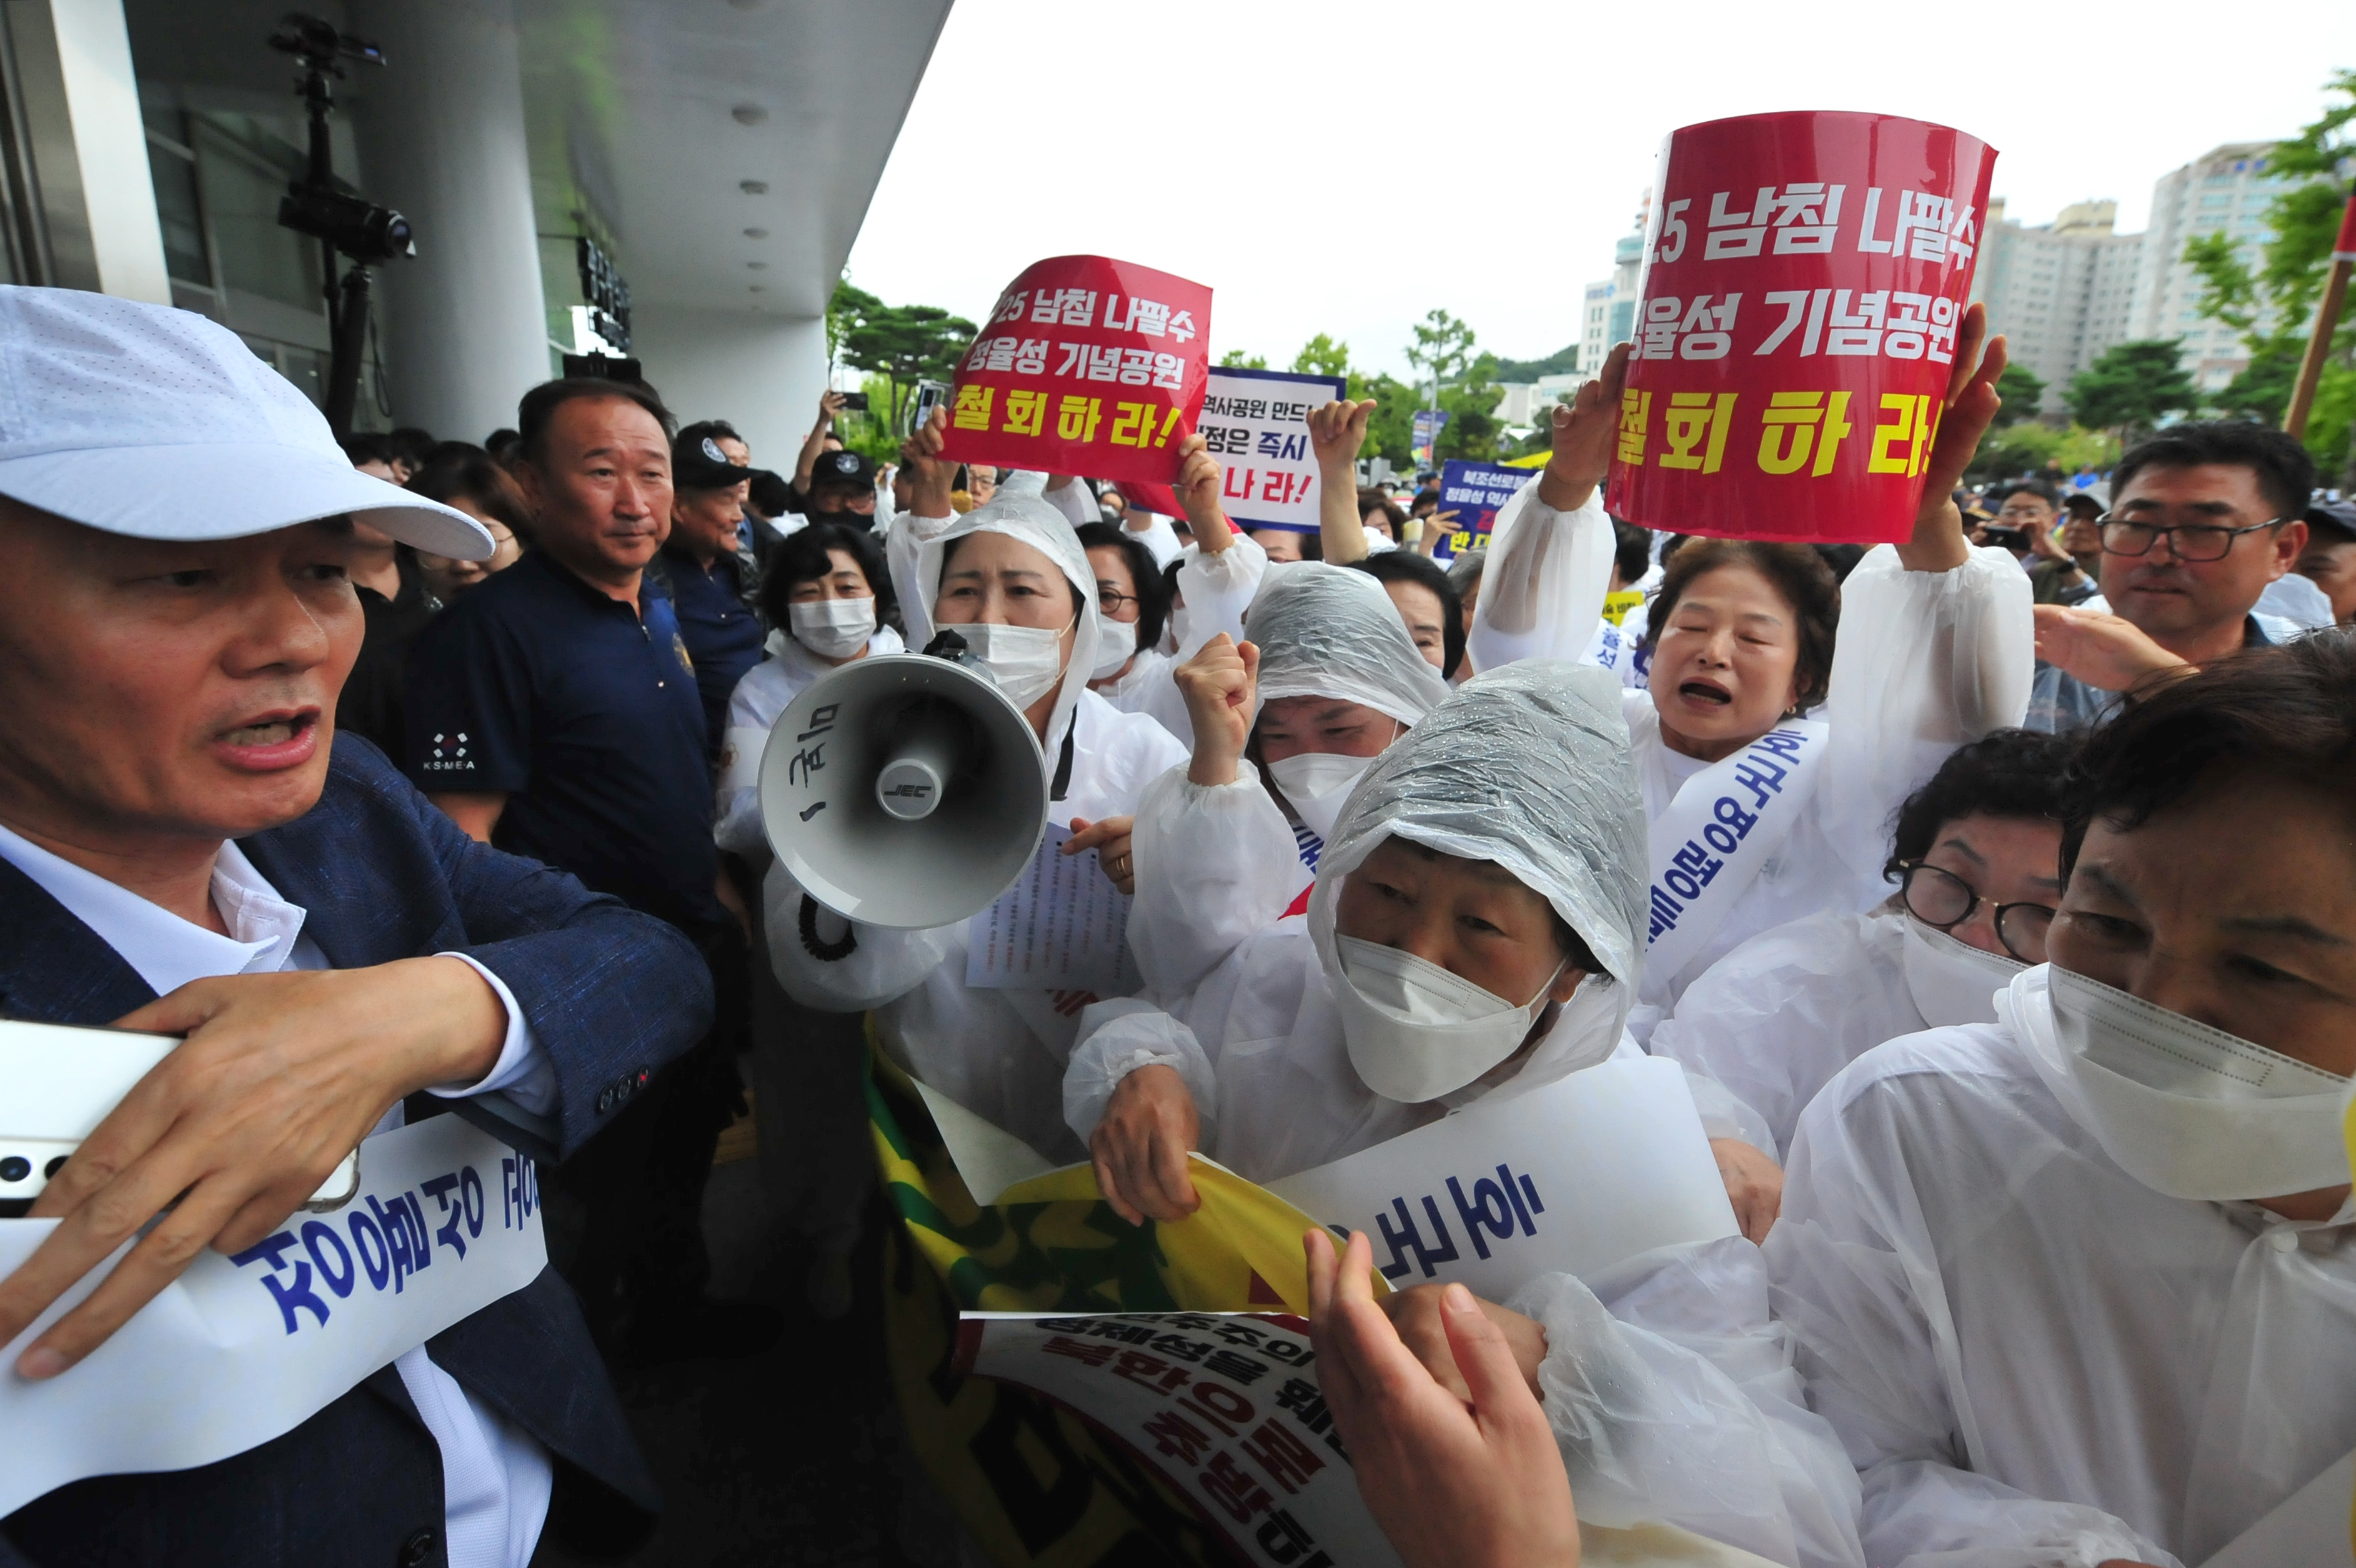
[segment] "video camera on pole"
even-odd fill
[[[1018,880],[1043,840],[1051,794],[1047,763],[1028,720],[977,663],[959,662],[967,648],[954,628],[945,628],[923,655],[873,656],[851,663],[813,683],[779,716],[762,755],[758,794],[766,833],[780,860],[808,892],[801,913],[803,939],[816,953],[815,904],[873,926],[920,930],[956,923],[987,908]]]
[[[268,41],[273,48],[295,57],[305,67],[294,89],[305,104],[308,122],[308,158],[304,178],[292,182],[277,213],[280,225],[320,241],[332,347],[324,412],[337,438],[350,434],[369,318],[370,267],[416,254],[411,224],[402,214],[339,187],[333,172],[328,115],[334,104],[328,78],[344,78],[343,61],[385,65],[381,50],[315,17],[292,12]],[[339,254],[351,261],[339,283],[335,276]]]

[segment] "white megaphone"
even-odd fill
[[[781,862],[813,899],[842,917],[885,928],[921,929],[952,924],[988,907],[1016,881],[1038,848],[1047,818],[1050,787],[1044,756],[1027,720],[988,677],[941,656],[892,655],[858,659],[813,682],[779,716],[763,752],[758,788],[766,835]]]

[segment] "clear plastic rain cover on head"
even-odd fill
[[[1449,695],[1449,687],[1415,645],[1382,583],[1365,573],[1316,561],[1271,564],[1245,616],[1245,632],[1260,651],[1255,714],[1269,701],[1304,696],[1337,699],[1362,703],[1412,727]]]
[[[1081,595],[1082,611],[1072,613],[1068,603],[1059,606],[1059,624],[1076,615],[1076,640],[1060,681],[1057,697],[1046,731],[1051,761],[1090,677],[1096,658],[1098,633],[1094,606],[1096,581],[1093,569],[1069,522],[1034,490],[1001,488],[990,502],[963,515],[955,524],[920,547],[915,575],[935,634],[945,629],[935,613],[946,559],[956,541],[975,533],[992,532],[1013,539],[1044,553]]]
[[[1647,834],[1615,676],[1598,667],[1528,660],[1477,676],[1457,690],[1378,759],[1351,795],[1322,859],[1308,924],[1329,976],[1339,974],[1333,953],[1334,905],[1341,880],[1388,837],[1404,837],[1446,854],[1498,863],[1543,896],[1590,947],[1613,980],[1612,1007],[1587,1029],[1553,1030],[1543,1051],[1515,1074],[1515,1087],[1527,1089],[1602,1059],[1616,1045],[1641,975]]]

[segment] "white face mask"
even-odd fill
[[[1470,1083],[1519,1049],[1545,1004],[1560,965],[1528,1002],[1518,1006],[1412,954],[1336,933],[1333,946],[1342,973],[1331,976],[1352,1066],[1367,1086],[1385,1098],[1413,1104],[1431,1101]]]
[[[2086,1123],[2107,1154],[2136,1180],[2171,1197],[2210,1200],[2269,1198],[2347,1184],[2351,1175],[2341,1126],[2350,1081],[2056,966],[2048,966],[2051,1021],[2062,1065],[2083,1101]],[[2016,1005],[2037,971],[2030,971],[2010,994]]]
[[[963,637],[973,656],[981,661],[1001,690],[1018,709],[1026,709],[1055,688],[1065,670],[1061,644],[1063,630],[978,623],[942,627]]]
[[[865,646],[876,628],[875,602],[872,597],[826,599],[789,603],[789,623],[794,638],[812,653],[825,657],[848,658]]]
[[[1135,624],[1113,620],[1098,607],[1092,611],[1098,620],[1098,644],[1095,667],[1091,670],[1090,681],[1102,681],[1114,677],[1134,656],[1138,649],[1138,629]]]
[[[1309,752],[1266,763],[1267,770],[1304,824],[1323,840],[1331,840],[1339,814],[1356,783],[1376,759],[1370,756],[1356,756]]]
[[[2004,988],[2027,966],[2005,955],[1986,952],[1907,915],[1901,957],[1903,975],[1914,1003],[1928,1025],[1933,1027],[1996,1022],[1995,993]]]

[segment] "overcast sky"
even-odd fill
[[[1574,340],[1581,286],[1609,274],[1612,247],[1650,185],[1658,140],[1676,125],[1741,113],[1810,108],[1900,112],[1965,129],[1999,150],[1994,186],[2013,218],[2037,224],[2075,199],[2116,198],[2122,232],[2145,227],[2154,179],[2222,143],[2278,139],[2318,114],[2327,75],[2356,63],[2356,5],[2350,0],[2255,0],[2223,10],[2091,0],[1826,0],[1591,4],[1515,0],[1181,0],[1181,4],[1108,5],[1100,0],[957,0],[849,261],[853,280],[891,303],[931,303],[976,318],[1023,266],[1049,254],[1098,252],[1181,273],[1215,290],[1212,348],[1263,354],[1279,368],[1317,331],[1348,341],[1354,363],[1404,375],[1410,324],[1437,305],[1468,320],[1483,346],[1508,357],[1541,357]]]

